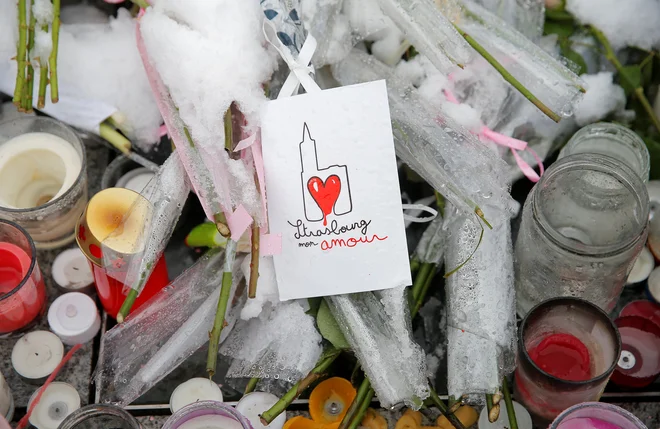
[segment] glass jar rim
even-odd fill
[[[141,428],[140,424],[133,416],[123,409],[116,406],[105,404],[91,404],[80,408],[69,415],[61,422],[59,428],[62,429],[69,429],[73,428],[80,423],[89,418],[105,415],[109,415],[120,418],[129,423],[136,429]]]
[[[567,156],[559,160],[549,168],[533,188],[531,205],[533,216],[537,220],[542,233],[555,244],[576,254],[587,256],[606,256],[619,253],[634,246],[647,229],[650,205],[648,194],[645,185],[639,177],[630,167],[614,158],[604,155],[592,153],[582,153]],[[594,171],[610,175],[626,187],[637,199],[641,214],[641,221],[638,230],[625,242],[607,245],[589,245],[585,244],[575,245],[575,241],[567,238],[550,225],[540,206],[540,193],[548,181],[552,180],[557,175],[576,168]]]
[[[627,410],[612,404],[600,402],[584,402],[572,406],[564,410],[556,417],[548,428],[549,429],[557,429],[564,419],[570,416],[571,413],[584,408],[591,408],[615,411],[626,419],[640,428],[646,428],[643,422],[633,414]]]
[[[221,412],[221,414],[215,413],[213,414],[223,415],[235,419],[244,429],[252,429],[252,426],[247,418],[241,414],[232,407],[222,402],[205,400],[192,403],[181,408],[170,416],[161,429],[175,429],[180,420],[188,415],[199,411],[208,410]]]
[[[15,122],[22,121],[22,122],[33,121],[49,122],[64,129],[69,132],[71,132],[81,149],[81,169],[72,185],[61,195],[39,206],[30,208],[13,208],[2,206],[0,204],[0,210],[11,213],[27,213],[36,212],[52,206],[62,200],[73,192],[86,175],[86,152],[84,144],[78,133],[72,128],[66,124],[53,118],[42,116],[37,116],[35,117],[28,117],[16,118],[1,122],[0,123],[0,128],[4,125]]]
[[[613,321],[605,311],[598,306],[584,299],[575,297],[558,297],[543,301],[532,308],[523,319],[518,330],[518,344],[526,361],[537,371],[545,377],[552,381],[575,387],[583,386],[603,381],[609,377],[616,367],[618,363],[618,356],[620,355],[622,346],[620,334],[616,326]],[[524,342],[524,331],[531,315],[544,307],[564,303],[568,304],[572,303],[590,307],[606,324],[610,326],[615,335],[616,345],[613,362],[607,369],[599,375],[590,379],[582,381],[577,381],[565,380],[550,374],[539,367],[531,358]]]
[[[5,224],[17,229],[18,231],[26,237],[30,246],[31,254],[31,258],[30,265],[25,276],[17,286],[13,289],[3,294],[0,294],[0,302],[10,297],[19,291],[28,281],[31,277],[37,264],[36,247],[34,241],[27,231],[23,227],[16,223],[5,219],[0,219],[0,224]]]

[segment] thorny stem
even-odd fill
[[[335,348],[331,348],[325,353],[322,356],[318,363],[306,377],[297,383],[288,391],[269,409],[260,415],[261,422],[265,427],[269,424],[291,404],[300,394],[323,374],[340,354],[341,350]]]
[[[254,390],[259,380],[259,378],[254,377],[249,380],[244,392],[244,395],[246,395]]]
[[[248,289],[248,298],[255,298],[257,290],[257,283],[259,275],[259,265],[260,243],[260,227],[256,225],[256,221],[255,224],[252,228],[251,247],[250,275]]]
[[[351,421],[347,429],[356,429],[360,425],[365,414],[373,398],[375,393],[373,388],[369,388],[364,399],[361,404],[355,415]]]
[[[454,414],[455,410],[448,409],[444,402],[440,398],[433,388],[430,388],[430,397],[433,403],[437,406],[440,411],[449,421],[456,429],[465,429],[462,423]]]
[[[53,0],[53,10],[52,33],[52,48],[49,59],[50,82],[51,92],[51,100],[53,103],[57,103],[59,98],[58,93],[57,63],[59,31],[60,25],[60,0]]]
[[[14,94],[13,99],[14,104],[22,111],[23,102],[26,64],[26,52],[27,32],[28,28],[26,14],[26,0],[18,0],[19,38],[17,48],[17,74]]]
[[[501,63],[473,38],[468,33],[464,31],[455,24],[453,24],[458,32],[466,41],[470,46],[474,49],[490,64],[501,74],[504,79],[508,82],[540,110],[555,122],[559,122],[562,118],[548,107],[534,95],[504,67]]]
[[[25,111],[29,112],[33,111],[33,99],[34,77],[34,69],[31,62],[31,58],[34,47],[35,33],[36,17],[33,12],[34,0],[30,0],[30,18],[28,30],[27,64],[27,77],[26,88],[23,103]]]
[[[38,101],[37,106],[40,110],[45,107],[46,88],[48,83],[48,61],[44,58],[39,58],[40,68],[40,75],[38,97]],[[48,32],[48,25],[42,25],[41,28],[43,32]]]
[[[616,69],[622,79],[626,80],[629,85],[634,88],[634,94],[653,123],[656,129],[660,132],[660,121],[656,115],[652,106],[646,96],[645,96],[643,88],[632,82],[624,70],[624,67],[618,59],[609,41],[602,31],[592,26],[590,28],[591,32],[603,47],[605,51],[605,55],[608,60]]]
[[[228,239],[225,251],[225,265],[222,279],[221,290],[212,330],[209,333],[210,342],[207,357],[207,370],[210,379],[215,373],[220,336],[227,323],[225,317],[227,307],[230,295],[232,284],[232,268],[236,250],[236,242]]]
[[[351,424],[354,418],[358,412],[364,400],[368,393],[371,389],[370,383],[367,377],[365,377],[359,387],[356,396],[348,409],[341,422],[338,429],[347,429]]]
[[[509,419],[510,429],[518,429],[517,420],[513,403],[508,385],[508,382],[505,376],[502,383],[502,388],[504,396],[504,399],[507,411],[508,419]]]
[[[100,132],[100,137],[108,141],[111,145],[124,154],[128,154],[130,151],[132,146],[130,141],[109,125],[104,122],[100,124],[99,130]],[[51,92],[52,90],[52,84],[51,86]],[[40,97],[41,100],[41,94]]]

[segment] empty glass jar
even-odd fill
[[[137,420],[130,414],[124,410],[116,406],[99,404],[91,404],[75,411],[66,418],[60,425],[58,429],[98,429],[102,428],[115,429],[142,429]]]
[[[609,312],[613,309],[635,260],[645,243],[648,231],[649,199],[646,188],[639,176],[623,163],[611,157],[589,153],[568,156],[553,164],[545,173],[529,194],[523,209],[522,220],[515,247],[515,259],[517,306],[519,315],[523,316],[535,305],[550,298],[568,296],[583,298]]]
[[[650,164],[650,156],[645,143],[636,133],[620,125],[611,123],[597,123],[588,125],[577,131],[561,151],[558,159],[568,156],[581,153],[595,153],[610,156],[622,162],[632,169],[645,182],[649,180]]]

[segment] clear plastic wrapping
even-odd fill
[[[545,18],[545,0],[477,0],[476,2],[501,18],[516,29],[522,34],[533,42],[538,43],[543,33],[543,29]]]
[[[444,220],[439,213],[436,218],[430,223],[424,232],[419,242],[415,251],[415,255],[420,262],[441,265],[443,261],[443,258],[446,246],[447,234],[443,227]]]

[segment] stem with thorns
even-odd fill
[[[53,0],[53,10],[52,33],[52,48],[49,59],[50,84],[51,88],[51,100],[53,103],[57,103],[59,98],[58,91],[57,65],[58,47],[60,20],[60,0]]]
[[[465,429],[465,428],[461,421],[456,417],[454,413],[461,406],[459,401],[459,407],[454,407],[454,406],[450,409],[446,406],[437,393],[433,388],[430,388],[430,397],[432,402],[437,406],[440,411],[449,421],[455,428],[460,429]]]
[[[519,81],[492,55],[478,42],[455,24],[453,24],[458,33],[463,37],[470,46],[474,49],[490,64],[500,73],[502,77],[545,114],[555,122],[559,122],[561,118],[558,114],[553,111],[542,102],[533,94]]]
[[[629,79],[628,75],[624,72],[624,67],[618,59],[615,52],[606,36],[600,30],[592,26],[590,28],[591,32],[598,41],[603,47],[605,51],[605,55],[607,59],[616,69],[619,74],[620,78],[626,80],[630,87],[634,88],[634,94],[653,123],[654,127],[660,132],[660,121],[656,115],[651,104],[645,95],[642,87],[637,85]]]
[[[249,280],[248,293],[248,298],[255,298],[257,289],[257,283],[259,275],[259,260],[260,246],[259,248],[260,240],[260,227],[256,225],[256,221],[255,224],[252,228],[251,247],[250,276]]]
[[[27,34],[28,27],[26,13],[26,0],[18,0],[19,38],[17,46],[17,72],[16,81],[13,99],[14,104],[21,110],[23,106],[24,87],[25,81],[26,60]]]
[[[32,52],[34,48],[35,34],[36,17],[33,12],[34,0],[30,0],[30,18],[28,30],[27,65],[27,74],[23,104],[26,112],[33,112],[33,98],[34,70],[31,61]]]
[[[39,61],[40,65],[40,75],[38,96],[38,100],[37,107],[42,110],[45,106],[46,88],[48,84],[48,63],[46,59],[40,57]],[[41,25],[41,29],[44,33],[48,31],[48,24]]]
[[[261,422],[265,427],[269,424],[291,404],[300,394],[323,374],[340,354],[342,351],[333,347],[323,354],[321,358],[315,367],[306,377],[297,383],[288,391],[269,409],[260,415]]]

